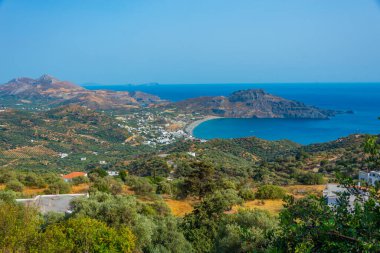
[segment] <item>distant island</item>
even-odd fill
[[[235,118],[289,118],[312,119],[327,119],[343,112],[338,111],[321,109],[315,107],[306,105],[302,102],[294,101],[283,98],[267,93],[261,89],[255,89],[241,90],[234,92],[228,96],[202,97],[193,98],[177,102],[172,102],[166,101],[154,95],[137,91],[132,92],[122,91],[94,90],[89,90],[70,82],[59,80],[49,75],[44,75],[39,78],[35,79],[23,77],[14,79],[5,84],[0,86],[0,104],[10,107],[14,104],[36,104],[50,109],[59,106],[72,104],[84,106],[96,110],[125,110],[138,109],[150,107],[174,110],[179,113],[188,113],[205,117],[209,116]]]

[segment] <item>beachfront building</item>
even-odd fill
[[[375,186],[378,181],[380,184],[380,171],[373,171],[369,172],[369,173],[364,171],[360,171],[359,174],[359,180],[362,181],[366,182],[368,185]]]

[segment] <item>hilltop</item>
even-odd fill
[[[23,104],[35,104],[50,108],[70,104],[75,104],[85,106],[92,109],[108,110],[111,109],[127,109],[153,106],[159,104],[166,103],[158,97],[153,95],[141,92],[121,92],[101,90],[91,91],[70,82],[58,80],[57,78],[48,75],[44,75],[39,78],[35,79],[24,77],[14,79],[5,84],[0,86],[0,103],[9,107],[16,103]]]
[[[298,118],[321,119],[327,119],[335,115],[340,112],[329,110],[325,110],[306,105],[302,102],[294,101],[283,98],[267,93],[261,89],[250,89],[237,91],[228,96],[203,97],[193,98],[178,102],[172,105],[182,111],[197,113],[205,115],[213,115],[222,117],[237,118]]]

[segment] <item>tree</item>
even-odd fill
[[[380,146],[378,143],[378,137],[376,136],[368,136],[365,141],[363,145],[364,152],[367,154],[367,161],[369,169],[373,169],[377,168],[378,165],[379,167],[380,159]]]
[[[109,227],[104,223],[87,217],[81,217],[77,218],[71,218],[66,221],[49,226],[47,228],[44,234],[43,246],[42,248],[44,252],[78,252],[121,252],[132,253],[135,247],[135,237],[129,228],[123,227],[117,230]]]
[[[0,252],[30,252],[35,245],[38,239],[38,230],[42,222],[40,218],[36,209],[15,204],[5,203],[0,203]]]
[[[216,240],[215,252],[265,252],[269,248],[274,246],[275,239],[279,232],[278,221],[275,217],[271,216],[267,211],[257,210],[239,210],[238,214],[233,214],[227,217],[223,225],[222,225]]]
[[[283,235],[280,240],[282,249],[289,252],[380,252],[380,203],[378,194],[376,190],[369,190],[366,198],[363,198],[362,192],[358,195],[358,189],[347,185],[342,181],[342,185],[348,189],[349,193],[342,194],[339,198],[338,205],[333,208],[327,205],[325,199],[312,196],[295,201],[293,198],[289,197],[284,209],[280,215],[281,224]],[[357,195],[353,206],[350,205],[349,198],[351,194]]]
[[[151,242],[151,239],[154,232],[155,226],[154,222],[147,216],[142,214],[144,209],[142,204],[138,203],[135,197],[131,196],[124,196],[116,195],[116,196],[106,193],[100,192],[96,192],[91,194],[89,198],[79,198],[72,201],[73,217],[89,217],[101,221],[114,228],[118,228],[126,226],[130,228],[136,237],[136,249],[141,250]]]
[[[177,220],[174,218],[169,216],[167,217],[159,218],[155,220],[156,228],[152,236],[152,240],[150,244],[146,248],[145,246],[144,252],[182,252],[180,253],[192,252],[192,246],[185,238],[182,232],[179,230]]]
[[[198,252],[210,252],[214,247],[215,240],[217,236],[220,224],[227,215],[225,212],[231,210],[233,205],[242,203],[242,199],[238,195],[236,191],[230,189],[225,191],[218,191],[205,197],[200,204],[197,205],[192,213],[185,216],[181,225],[184,234],[187,240],[191,242],[195,251]]]
[[[201,198],[215,190],[217,185],[216,186],[215,170],[210,164],[203,162],[195,162],[190,165],[193,170],[190,174],[185,180],[183,188],[185,195],[193,195],[197,196]]]

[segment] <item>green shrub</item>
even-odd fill
[[[17,180],[13,180],[9,181],[6,185],[6,190],[11,190],[17,192],[22,192],[24,188],[24,185],[20,182]]]
[[[259,187],[257,193],[256,191],[255,197],[258,199],[280,199],[284,198],[286,194],[284,189],[278,186],[272,185],[265,185]]]
[[[239,191],[239,196],[243,199],[247,201],[248,200],[254,200],[255,198],[255,194],[253,190],[249,188],[244,188]]]
[[[121,193],[123,189],[123,183],[119,180],[114,179],[113,177],[108,176],[103,178],[101,177],[96,179],[94,183],[91,187],[91,191],[99,191],[101,192],[110,193],[114,195]]]
[[[298,181],[303,184],[310,185],[315,185],[324,184],[325,182],[324,178],[323,178],[322,174],[310,172],[306,172],[308,173],[301,173],[296,176],[297,180]]]
[[[65,194],[69,193],[71,189],[70,185],[62,180],[58,180],[56,181],[51,183],[48,187],[44,192],[46,194]]]
[[[3,191],[0,191],[0,202],[2,201],[6,203],[14,203],[16,198],[18,194],[15,192],[11,190],[7,190]]]
[[[77,185],[85,183],[88,183],[89,181],[89,179],[88,178],[84,176],[79,176],[81,177],[76,177],[72,179],[72,183],[73,185]]]

